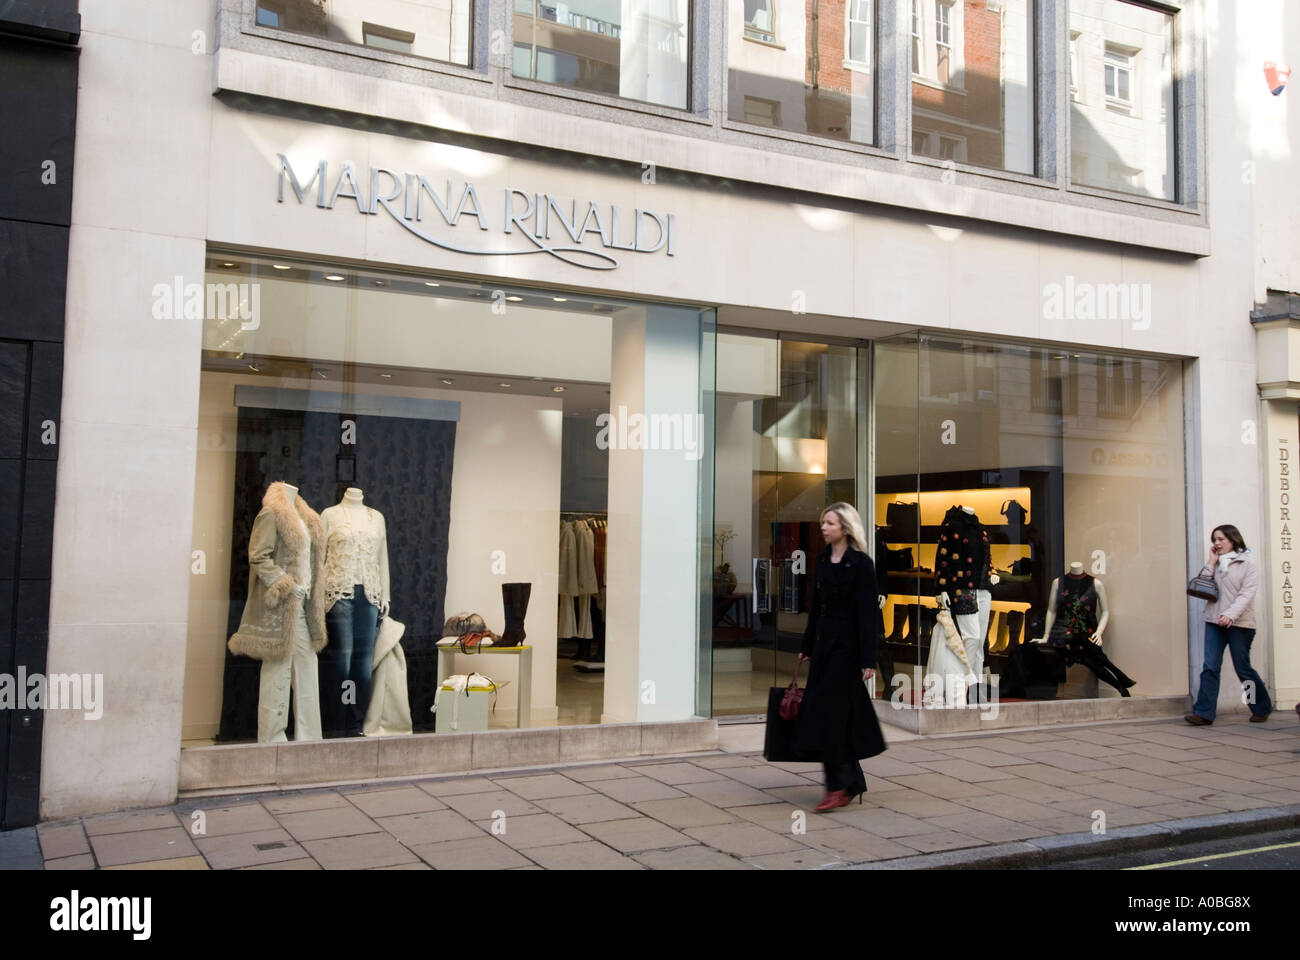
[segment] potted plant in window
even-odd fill
[[[728,596],[734,593],[738,584],[737,578],[729,563],[725,559],[725,548],[727,543],[738,535],[730,530],[720,529],[715,532],[714,537],[721,563],[716,567],[713,576],[713,587],[715,596]]]

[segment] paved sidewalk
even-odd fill
[[[1233,716],[1199,729],[1174,720],[1072,726],[1022,732],[921,739],[886,728],[890,750],[864,763],[870,789],[863,802],[822,816],[811,812],[823,795],[819,766],[763,762],[760,726],[722,727],[723,751],[712,754],[611,763],[187,800],[171,807],[47,823],[32,831],[15,831],[0,847],[0,866],[44,865],[47,869],[459,869],[811,869],[863,864],[894,867],[948,865],[931,854],[955,851],[971,864],[1037,840],[1036,850],[1079,844],[1105,840],[1093,830],[1102,815],[1108,832],[1145,824],[1176,833],[1179,823],[1233,823],[1238,830],[1297,813],[1275,809],[1300,803],[1300,725],[1290,710],[1261,725]]]

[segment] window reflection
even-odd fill
[[[255,22],[259,26],[314,36],[338,42],[380,49],[463,65],[470,64],[471,0],[309,0],[257,0]]]
[[[689,51],[689,0],[572,0],[568,3],[543,0],[515,0],[513,75],[583,90],[685,109],[688,105]]]
[[[1177,198],[1173,114],[1173,16],[1123,0],[1071,0],[1071,179],[1074,183],[1171,200]]]
[[[871,143],[874,139],[875,0],[733,0],[729,4],[728,65],[728,117],[733,120],[838,140]]]
[[[1031,0],[1010,0],[997,4],[974,0],[911,0],[913,154],[1028,174],[1034,173],[1035,141],[1033,27]]]

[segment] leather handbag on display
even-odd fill
[[[897,542],[918,542],[920,534],[920,518],[919,503],[893,502],[887,505],[886,522],[892,533],[891,539]]]
[[[1186,592],[1190,596],[1209,601],[1218,601],[1218,589],[1214,577],[1199,573],[1189,580]]]
[[[1004,501],[1000,512],[1006,519],[1008,525],[1015,526],[1022,526],[1025,522],[1028,511],[1014,499]]]

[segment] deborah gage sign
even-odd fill
[[[334,211],[341,200],[353,202],[360,216],[380,216],[381,210],[401,227],[423,241],[446,251],[477,256],[549,255],[574,266],[597,270],[611,270],[619,267],[618,251],[639,255],[675,256],[676,230],[675,214],[519,189],[513,186],[481,193],[473,183],[372,166],[364,176],[348,161],[335,168],[322,159],[313,167],[295,169],[285,154],[279,154],[279,185],[277,201],[307,203],[313,195],[317,208]],[[489,246],[485,234],[510,240]]]

